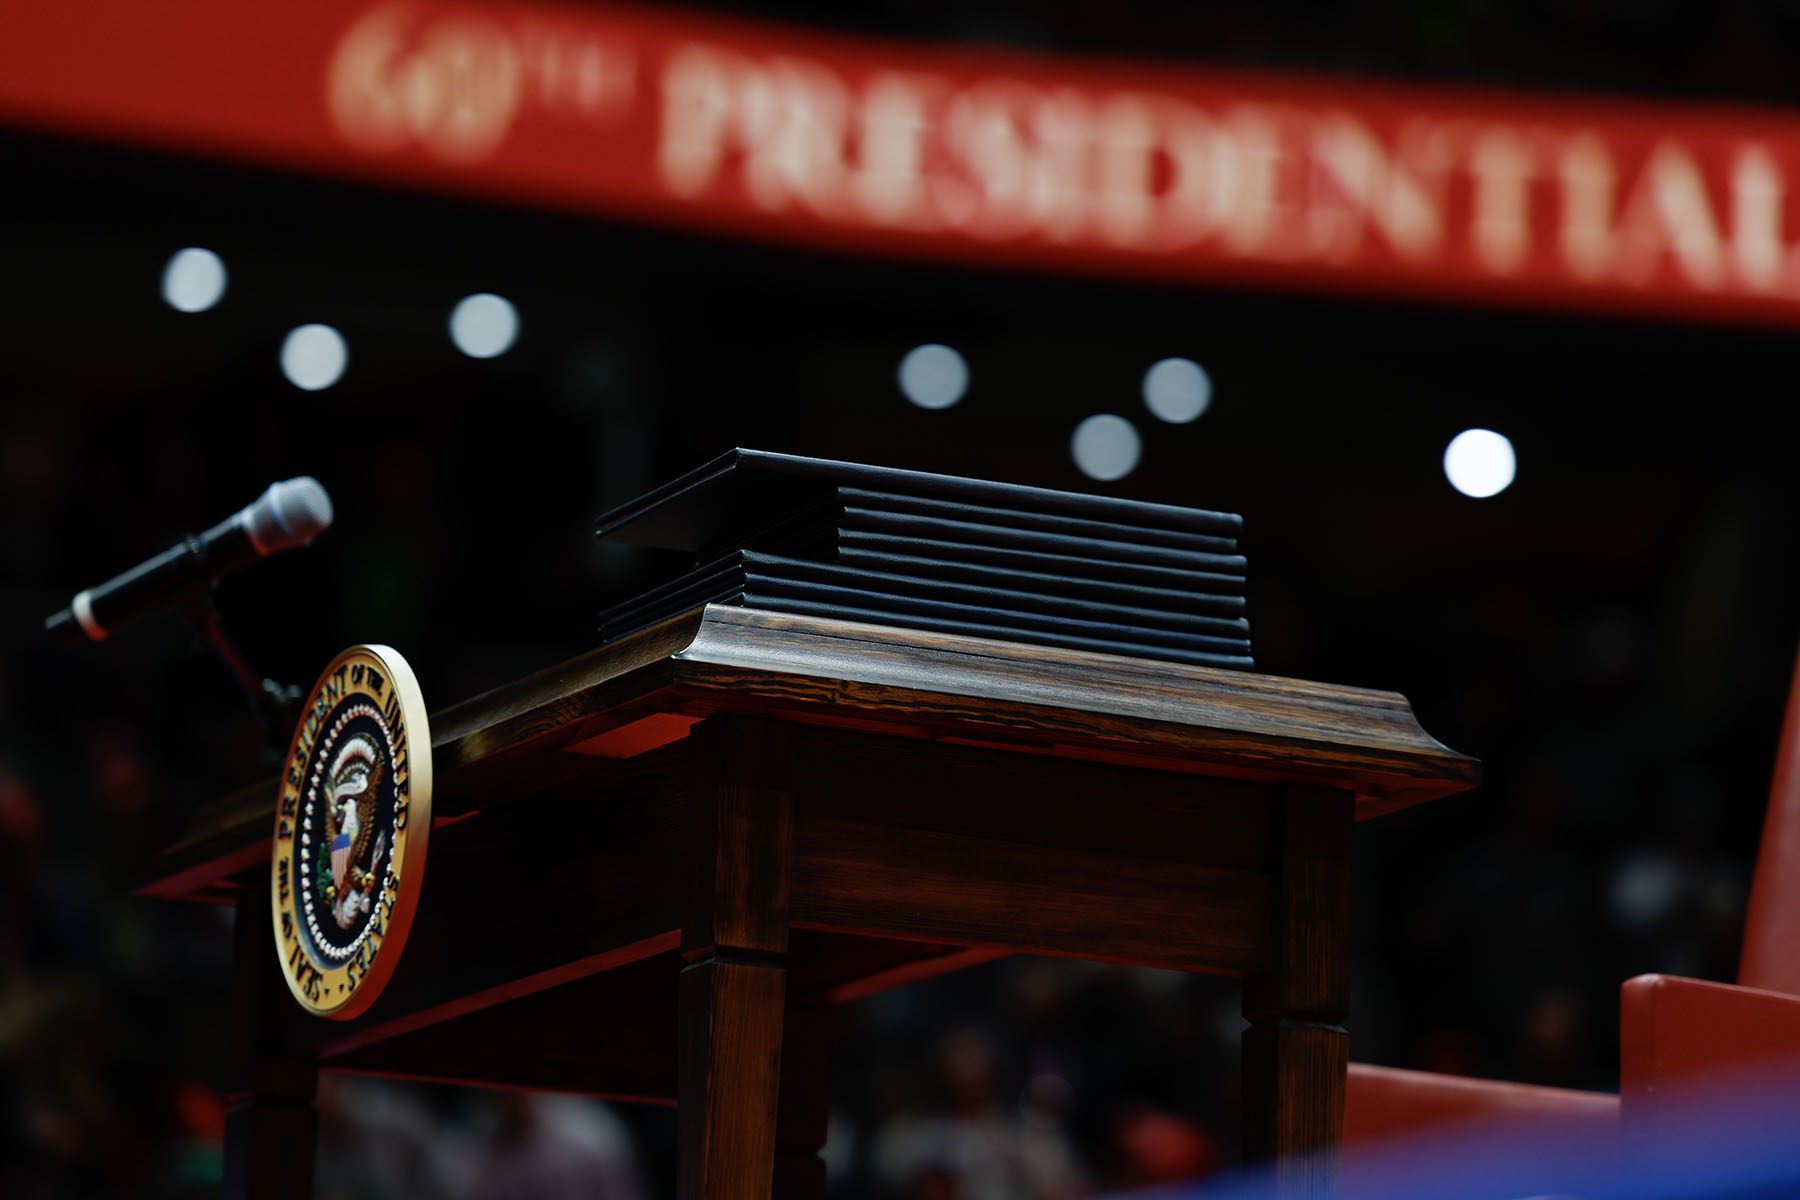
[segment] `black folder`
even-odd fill
[[[1078,575],[1061,575],[877,549],[838,546],[834,562],[923,579],[936,579],[998,588],[1151,607],[1167,612],[1237,616],[1247,611],[1244,595],[1137,585],[1122,585],[1110,580]]]
[[[1236,551],[1241,519],[1231,514],[738,449],[600,518],[601,537],[694,552],[699,565],[680,577],[615,606],[601,615],[601,636],[608,641],[706,604],[736,604],[966,635],[1238,668],[1253,666],[1245,607],[1246,559]]]
[[[841,616],[853,620],[879,620],[922,628],[1145,656],[1164,656],[1225,666],[1248,666],[1252,661],[1247,621],[1206,617],[1216,625],[1184,629],[1158,628],[1141,619],[1164,620],[1167,614],[1077,602],[1061,613],[1039,611],[1045,606],[1000,606],[990,602],[1000,594],[990,589],[970,589],[980,596],[935,595],[912,579],[741,551],[606,611],[601,618],[602,639],[610,640],[707,603],[744,603],[779,611]],[[978,597],[990,603],[964,602]]]
[[[1243,520],[1234,514],[972,479],[737,448],[691,472],[599,517],[596,530],[600,537],[636,544],[697,552],[731,543],[748,518],[790,511],[825,496],[835,487],[853,488],[1162,530],[1236,538]]]
[[[1133,541],[1178,549],[1229,554],[1237,551],[1237,538],[1233,535],[1195,533],[1134,523],[1073,517],[1021,508],[1000,507],[861,488],[837,487],[836,498],[842,505],[895,513],[900,513],[1111,541]]]

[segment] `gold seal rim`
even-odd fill
[[[398,699],[405,737],[409,784],[405,855],[386,932],[370,965],[343,1000],[328,1007],[308,999],[285,962],[286,946],[283,938],[277,844],[281,822],[280,799],[286,780],[277,788],[270,869],[270,905],[271,927],[282,979],[300,1007],[315,1016],[346,1021],[362,1014],[376,1001],[399,963],[415,916],[424,873],[432,824],[433,773],[429,716],[418,680],[405,658],[394,648],[381,644],[357,644],[337,654],[316,679],[301,712],[305,712],[328,680],[355,656],[368,656],[380,664]],[[304,720],[290,738],[282,770],[293,760]],[[297,909],[298,883],[294,884],[294,905]]]

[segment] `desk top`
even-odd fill
[[[904,738],[921,744],[946,743],[1261,781],[1325,784],[1355,792],[1359,820],[1464,790],[1479,782],[1479,763],[1438,743],[1421,728],[1403,695],[1227,670],[709,605],[432,715],[436,822],[451,823],[685,737],[691,724],[715,714],[741,713]],[[235,876],[268,858],[276,784],[273,777],[197,809],[182,840],[158,853],[139,894],[231,903]]]

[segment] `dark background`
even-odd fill
[[[196,803],[258,777],[260,737],[229,680],[172,619],[144,622],[99,647],[54,653],[38,628],[74,592],[227,515],[275,479],[310,472],[332,491],[338,520],[316,545],[227,581],[218,600],[258,669],[303,685],[344,645],[386,641],[408,655],[434,709],[590,647],[599,608],[673,572],[680,563],[591,541],[595,514],[735,444],[1242,511],[1257,658],[1267,672],[1403,691],[1434,736],[1485,761],[1483,788],[1359,830],[1354,1058],[1601,1089],[1616,1086],[1617,983],[1642,970],[1731,978],[1799,613],[1794,333],[1101,281],[831,257],[277,174],[13,132],[0,140],[0,981],[0,1192],[11,1195],[183,1194],[215,1185],[229,916],[131,898],[134,873]],[[1034,1146],[1054,1180],[973,1194],[1053,1195],[1200,1171],[1235,1153],[1235,989],[1228,981],[1014,959],[841,1010],[833,1175],[843,1194],[933,1194],[931,1136]],[[738,4],[734,10],[867,32],[1255,65],[1767,102],[1799,99],[1800,5],[1639,3],[1013,4]],[[328,1152],[356,1161],[356,1129],[333,1124],[331,1104],[409,1106],[422,1146],[512,1128],[520,1113],[483,1098],[416,1089],[327,1099]],[[1463,498],[1442,477],[1444,443],[1470,425],[1503,431],[1519,451],[1519,481],[1493,500]],[[1099,411],[1126,415],[1146,437],[1142,465],[1114,485],[1085,480],[1067,451],[1074,425]],[[1193,425],[1160,424],[1137,398],[1142,371],[1170,354],[1196,359],[1214,379],[1213,407]],[[965,400],[936,413],[911,406],[894,384],[900,355],[929,340],[957,347],[973,373]],[[451,305],[472,291],[497,291],[519,307],[520,341],[498,360],[464,358],[444,329]],[[309,320],[335,325],[350,345],[343,381],[317,394],[288,385],[276,363],[282,335]],[[230,283],[217,309],[183,315],[159,298],[163,264],[189,244],[219,252]],[[620,1113],[649,1187],[669,1191],[669,1115]],[[368,1175],[321,1177],[321,1195],[429,1194]]]

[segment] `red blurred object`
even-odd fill
[[[21,777],[0,769],[0,843],[15,842],[23,852],[35,853],[42,838],[44,823],[41,805],[27,783]]]
[[[222,1146],[226,1121],[226,1108],[220,1095],[209,1087],[189,1079],[176,1084],[171,1096],[171,1109],[181,1131],[189,1137],[209,1144]]]
[[[1785,714],[1749,905],[1738,982],[1747,987],[1800,996],[1800,663],[1796,664],[1795,680]]]
[[[1117,1139],[1125,1160],[1128,1177],[1134,1185],[1182,1182],[1207,1176],[1219,1169],[1224,1160],[1220,1147],[1204,1128],[1182,1117],[1146,1107],[1138,1107],[1124,1115],[1118,1122]]]
[[[1012,268],[1071,271],[1800,325],[1800,119],[1787,112],[1357,82],[1346,78],[1104,61],[840,36],[722,16],[611,4],[440,0],[25,0],[0,7],[0,122],[826,249]]]
[[[1346,1142],[1365,1141],[1407,1134],[1445,1124],[1477,1121],[1508,1125],[1545,1124],[1560,1128],[1581,1127],[1597,1136],[1614,1137],[1619,1123],[1619,1098],[1614,1095],[1351,1063],[1346,1108]]]
[[[1788,1073],[1800,1062],[1800,663],[1797,659],[1779,743],[1770,797],[1747,918],[1737,985],[1648,973],[1625,982],[1621,989],[1621,1094],[1595,1093],[1351,1064],[1346,1111],[1346,1141],[1370,1140],[1460,1121],[1523,1124],[1625,1138],[1635,1145],[1655,1145],[1676,1099],[1690,1105],[1695,1094],[1737,1080]]]
[[[1695,1094],[1731,1088],[1735,1080],[1761,1081],[1784,1077],[1791,1081],[1800,1059],[1800,997],[1749,987],[1654,974],[1635,978],[1623,985],[1621,1001],[1621,1090],[1623,1133],[1633,1144],[1654,1145],[1662,1141],[1673,1113],[1691,1111]]]

